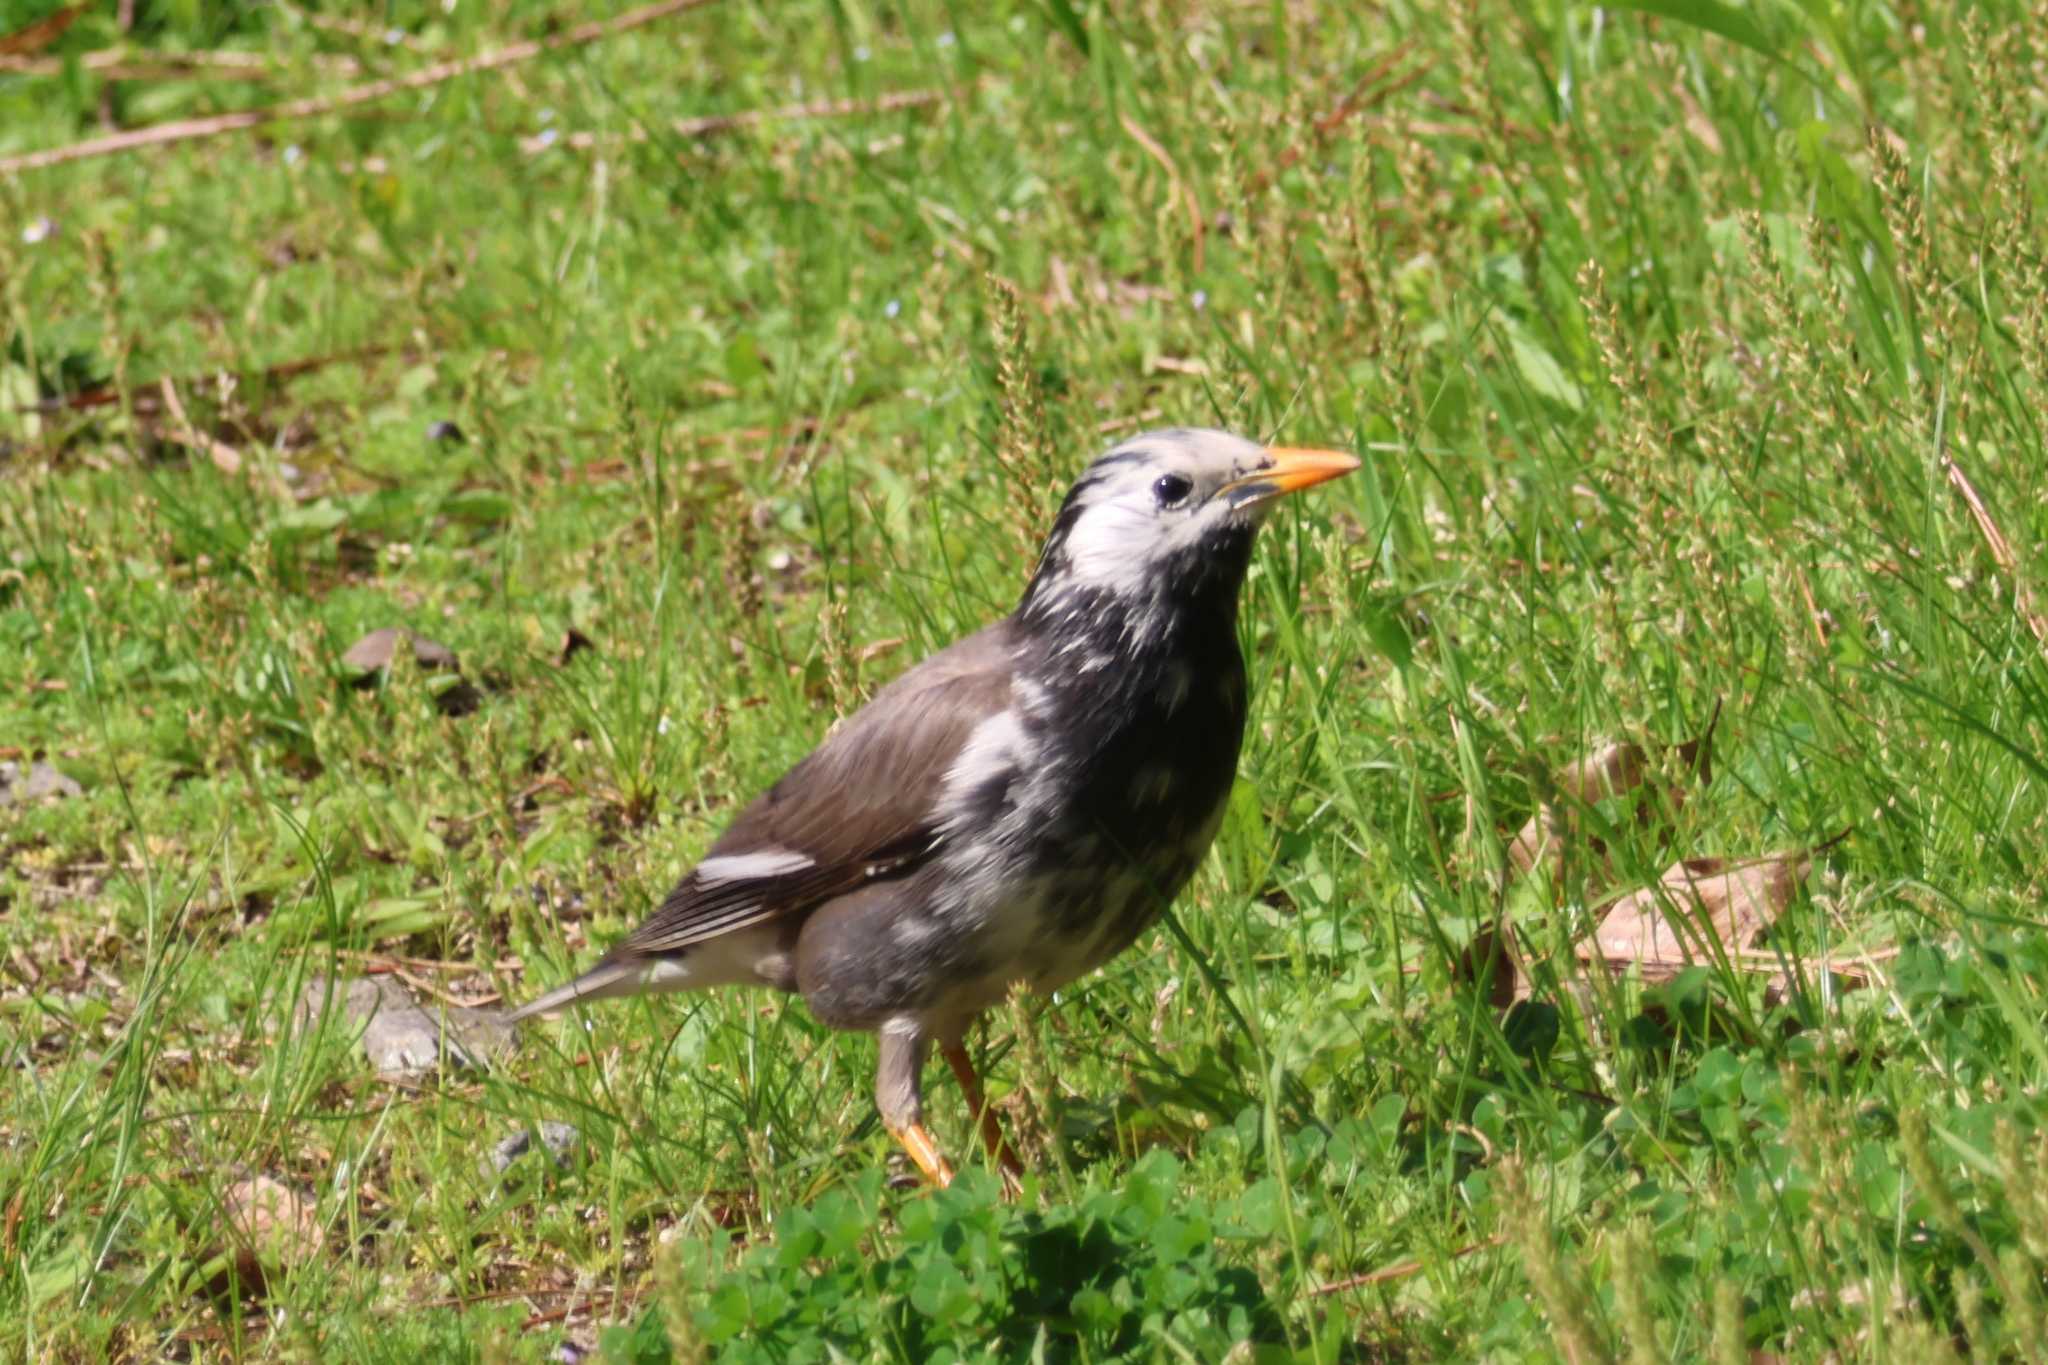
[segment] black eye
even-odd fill
[[[1192,488],[1191,482],[1185,477],[1174,474],[1166,474],[1157,479],[1153,486],[1153,491],[1160,507],[1165,508],[1175,507],[1186,499]]]

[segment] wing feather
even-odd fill
[[[682,878],[647,922],[614,949],[614,957],[672,954],[715,937],[783,917],[806,915],[822,903],[876,879],[905,875],[928,860],[943,841],[940,801],[949,773],[976,727],[1009,704],[1011,668],[1005,621],[942,651],[893,682],[735,819],[696,868]]]

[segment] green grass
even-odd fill
[[[1796,3],[1482,7],[720,2],[642,30],[330,117],[0,178],[0,748],[56,762],[86,793],[0,816],[0,1353],[12,1358],[536,1359],[599,1336],[616,1358],[897,1359],[1398,1359],[2038,1360],[2045,1351],[2048,665],[2015,585],[1949,479],[1952,460],[2038,583],[2048,358],[2042,10]],[[943,1196],[886,1180],[867,1039],[824,1032],[798,1003],[747,992],[623,1005],[538,1029],[497,1069],[407,1087],[378,1082],[343,1033],[293,1022],[305,978],[395,963],[456,999],[530,996],[634,924],[736,809],[895,671],[1010,605],[1059,484],[1122,432],[1176,422],[1359,451],[1368,467],[1277,519],[1245,595],[1256,716],[1226,833],[1169,927],[1056,1001],[991,1017],[975,1045],[1037,1174],[1015,1207],[975,1171]],[[130,49],[262,53],[265,79],[119,82],[103,111],[124,126],[273,103],[561,29],[552,7],[402,2],[353,10],[142,4]],[[1674,858],[1808,849],[1843,832],[1775,927],[1792,991],[1721,962],[1652,986],[1579,961],[1600,889],[1650,883]],[[1607,739],[1690,740],[1718,711],[1712,775],[1670,820],[1609,822],[1605,864],[1575,845],[1554,878],[1504,877],[1505,850],[1554,772]],[[222,1199],[252,1173],[309,1196],[321,1247],[243,1294],[220,1280]],[[100,81],[76,59],[53,75],[0,75],[0,157],[98,134]],[[456,649],[482,705],[444,716],[428,675],[352,691],[338,656],[383,625],[407,625]],[[677,136],[675,119],[939,90],[932,105]],[[1500,916],[1512,925],[1532,997],[1502,1013],[1466,950]],[[581,1130],[570,1164],[478,1170],[500,1137],[548,1118]],[[971,1166],[969,1115],[933,1066],[934,1125]],[[225,476],[163,409],[168,377],[191,424],[241,456]],[[82,54],[119,40],[107,5],[51,49]],[[1415,1272],[1325,1294],[1334,1281],[1414,1260]],[[51,8],[12,0],[1,33]]]

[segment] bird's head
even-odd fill
[[[1047,540],[1024,606],[1049,606],[1053,597],[1158,600],[1220,590],[1235,595],[1257,527],[1279,497],[1356,470],[1359,460],[1333,451],[1266,446],[1216,429],[1167,429],[1135,435],[1094,462],[1069,491]]]

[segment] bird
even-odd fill
[[[1190,879],[1218,833],[1234,779],[1249,706],[1236,615],[1258,528],[1280,497],[1357,470],[1357,458],[1332,450],[1270,446],[1219,430],[1170,428],[1129,437],[1086,467],[1061,503],[1023,595],[1011,613],[929,656],[887,684],[737,816],[648,918],[581,975],[506,1015],[513,1022],[608,998],[751,983],[798,994],[824,1025],[878,1036],[874,1099],[885,1126],[934,1185],[949,1185],[955,1171],[924,1122],[921,1071],[935,1044],[959,1081],[987,1152],[1012,1178],[1022,1169],[986,1102],[963,1040],[971,1023],[1021,982],[1041,997],[1101,966],[1137,941]]]

